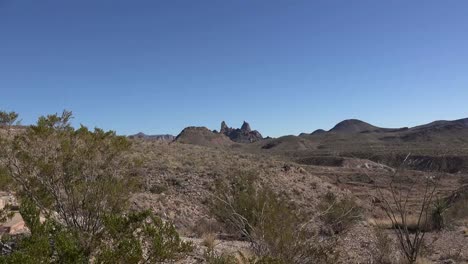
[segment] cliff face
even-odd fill
[[[221,124],[221,126],[220,133],[225,135],[231,139],[233,141],[240,143],[249,143],[257,141],[263,139],[262,135],[257,131],[255,130],[251,130],[251,129],[250,125],[246,122],[244,120],[244,122],[240,129],[238,128],[234,128],[228,127],[224,121]]]

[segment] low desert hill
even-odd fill
[[[333,127],[329,132],[342,133],[359,133],[367,131],[369,132],[380,131],[378,130],[382,129],[357,119],[350,119],[340,122]]]
[[[228,138],[228,137],[223,134],[218,133],[212,131],[205,127],[188,127],[182,130],[182,131],[175,139],[176,142],[204,146],[229,146],[235,143]]]

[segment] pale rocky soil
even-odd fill
[[[193,242],[196,250],[176,263],[205,263],[203,255],[206,250],[202,236],[208,233],[214,233],[217,237],[215,249],[218,254],[234,254],[239,251],[249,255],[249,243],[235,240],[235,236],[226,232],[225,228],[212,217],[207,202],[213,198],[213,184],[217,180],[236,176],[237,169],[258,171],[261,182],[289,201],[298,210],[313,219],[317,214],[317,203],[330,191],[339,197],[352,196],[358,198],[358,204],[365,209],[365,216],[361,221],[344,233],[339,235],[336,251],[340,253],[340,263],[376,263],[378,252],[374,227],[369,219],[385,219],[384,215],[372,202],[376,185],[385,188],[385,183],[394,168],[361,159],[347,159],[341,167],[332,167],[301,165],[285,161],[277,157],[246,154],[221,148],[217,149],[184,144],[153,141],[135,140],[132,156],[142,162],[142,169],[136,173],[142,176],[144,184],[142,191],[132,197],[132,207],[140,209],[150,209],[165,219],[174,223],[184,240]],[[459,225],[440,232],[431,232],[426,235],[427,248],[424,252],[429,263],[468,263],[468,225],[466,220],[465,227]],[[446,195],[459,186],[464,175],[436,174],[441,178],[439,196]],[[384,231],[392,241],[388,254],[393,264],[401,263],[402,256],[398,251],[398,245],[391,229]],[[409,177],[419,177],[425,173],[414,171],[406,172]],[[418,187],[411,204],[416,207],[418,194],[422,188]],[[320,222],[312,221],[316,228],[320,229]]]
[[[227,177],[234,177],[233,172],[237,168],[258,170],[261,181],[279,194],[285,197],[301,211],[312,217],[317,213],[316,207],[321,198],[329,191],[341,196],[353,195],[358,198],[359,204],[366,209],[365,218],[345,233],[340,235],[337,249],[340,253],[340,263],[375,263],[376,248],[374,228],[366,219],[375,218],[384,218],[383,213],[374,207],[371,201],[377,185],[385,187],[385,180],[391,175],[393,168],[366,160],[352,159],[345,161],[342,167],[331,167],[300,165],[284,161],[279,158],[246,154],[220,148],[210,148],[184,144],[138,141],[135,145],[135,156],[143,159],[144,169],[140,172],[145,175],[147,191],[135,194],[133,198],[133,206],[140,208],[150,208],[164,218],[174,222],[185,239],[192,241],[196,246],[195,252],[179,263],[203,263],[203,253],[205,249],[201,236],[207,232],[216,233],[218,237],[216,249],[220,254],[240,251],[248,251],[249,247],[248,243],[241,241],[235,241],[211,215],[207,203],[207,199],[212,199],[213,184],[216,179]],[[461,227],[455,227],[454,229],[427,234],[427,239],[430,243],[426,258],[435,263],[452,263],[447,260],[457,258],[454,263],[468,263],[468,236],[464,234]],[[461,175],[439,174],[441,179],[439,195],[445,195],[459,186]],[[392,231],[387,229],[388,236],[393,239],[391,258],[394,263],[400,263],[402,256],[398,251],[398,246]],[[425,173],[409,170],[408,177],[419,177]],[[416,207],[418,192],[412,201]]]

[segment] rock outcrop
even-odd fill
[[[225,121],[222,121],[221,126],[220,133],[224,134],[229,133],[227,132],[231,129],[226,125]]]
[[[262,135],[256,130],[252,130],[249,124],[250,123],[245,122],[245,120],[240,129],[238,128],[234,128],[228,127],[224,121],[222,121],[221,126],[220,133],[225,135],[231,139],[233,141],[240,143],[249,143],[261,140],[263,139]]]

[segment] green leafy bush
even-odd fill
[[[0,256],[0,263],[16,264],[23,263],[86,263],[86,254],[85,250],[81,245],[76,233],[67,229],[62,225],[50,219],[41,224],[39,217],[39,210],[32,201],[24,198],[20,211],[26,224],[30,230],[31,234],[23,237],[16,241],[15,249],[12,254],[4,256]]]
[[[193,250],[191,243],[183,242],[180,238],[175,228],[171,223],[165,222],[148,211],[141,212],[131,212],[124,216],[116,215],[111,215],[105,219],[106,232],[104,236],[106,241],[110,241],[111,243],[104,244],[98,253],[97,257],[98,263],[139,263],[143,261],[146,263],[155,263],[178,258],[183,254]]]
[[[71,112],[65,111],[60,115],[52,115],[40,117],[36,125],[31,126],[23,132],[1,141],[4,152],[0,159],[0,165],[14,183],[21,203],[21,213],[31,234],[18,240],[11,254],[0,257],[0,263],[87,263],[93,259],[98,263],[123,263],[160,262],[176,258],[192,249],[191,245],[182,241],[173,225],[163,221],[149,212],[128,212],[127,205],[131,192],[136,185],[135,164],[128,157],[130,142],[124,137],[118,136],[112,131],[106,132],[97,128],[91,131],[82,125],[78,130],[72,127],[70,121],[72,117]],[[12,123],[17,116],[0,113],[0,124],[3,116],[8,117],[5,122]],[[43,223],[38,219],[40,215],[46,218]]]

